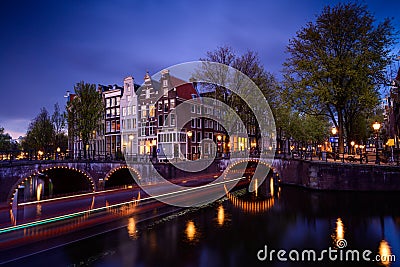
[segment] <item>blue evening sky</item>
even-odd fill
[[[0,28],[1,32],[0,53],[0,125],[15,138],[25,134],[28,124],[39,112],[41,107],[45,107],[51,112],[56,101],[63,107],[65,103],[64,95],[67,89],[73,91],[73,86],[81,80],[97,84],[121,84],[125,76],[132,75],[137,83],[142,83],[146,70],[153,74],[169,66],[183,62],[197,60],[205,55],[206,51],[213,50],[219,46],[228,45],[240,54],[249,49],[258,52],[261,61],[267,70],[279,76],[285,57],[284,51],[289,39],[295,36],[295,32],[318,15],[326,4],[334,4],[339,1],[306,0],[254,1],[218,1],[214,0],[196,1],[127,1],[35,1],[5,0],[0,3]],[[400,1],[371,1],[364,2],[379,21],[386,17],[393,17],[396,28],[400,28],[399,14],[400,10]]]

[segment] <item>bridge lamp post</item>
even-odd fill
[[[378,152],[378,144],[379,132],[381,125],[380,123],[376,121],[372,126],[376,133],[375,147],[376,153],[376,159],[375,164],[380,164],[380,160]]]
[[[220,150],[222,150],[221,143],[222,137],[221,135],[217,135],[217,142],[218,140],[217,145],[217,151],[220,155],[222,151]]]
[[[187,134],[188,139],[187,146],[188,147],[187,150],[187,159],[190,160],[191,160],[190,154],[191,155],[190,151],[191,147],[190,144],[192,135],[193,135],[192,131],[188,131]]]
[[[57,161],[59,158],[59,154],[61,150],[60,147],[57,147],[56,152],[57,152],[56,157]]]

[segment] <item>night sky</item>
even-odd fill
[[[265,68],[279,77],[282,64],[285,58],[285,47],[299,29],[318,15],[326,4],[334,4],[338,1],[307,0],[279,1],[137,1],[31,1],[5,0],[0,3],[0,27],[1,31],[0,54],[0,125],[15,138],[25,134],[28,124],[39,112],[41,107],[45,107],[52,113],[55,102],[64,108],[66,90],[73,90],[73,85],[82,80],[97,84],[122,84],[123,78],[131,74],[137,83],[142,83],[146,70],[153,74],[169,66],[183,62],[197,60],[205,55],[206,51],[213,50],[220,46],[229,45],[239,53],[245,53],[248,49],[257,51]],[[393,17],[395,27],[399,30],[400,1],[368,1],[364,2],[379,21],[386,17]]]

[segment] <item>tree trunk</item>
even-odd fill
[[[338,133],[338,141],[339,153],[344,153],[344,133],[343,116],[342,110],[341,108],[337,108],[338,118],[338,124],[339,128]]]

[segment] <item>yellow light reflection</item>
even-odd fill
[[[36,193],[37,201],[41,201],[40,200],[41,197],[43,184],[41,183],[39,183],[37,188]]]
[[[380,243],[379,248],[379,254],[380,256],[381,264],[385,266],[389,266],[391,262],[390,261],[392,253],[391,252],[391,248],[387,241],[386,240],[382,240]]]
[[[225,217],[224,210],[223,206],[221,204],[218,209],[218,213],[217,217],[218,225],[221,226],[224,224]]]
[[[344,226],[342,221],[341,218],[338,218],[336,222],[336,241],[342,239],[344,239]]]
[[[185,229],[186,236],[189,241],[193,241],[195,239],[196,233],[196,228],[193,221],[188,221],[186,227],[186,231]]]
[[[226,190],[226,188],[225,187],[227,197],[232,203],[235,207],[239,208],[245,212],[253,213],[264,212],[270,209],[274,206],[274,198],[269,198],[265,200],[259,201],[247,201],[240,199]]]
[[[128,223],[127,228],[128,234],[131,239],[135,239],[137,238],[136,229],[136,223],[134,218],[132,217],[128,219]]]
[[[12,225],[16,225],[16,218],[12,209],[10,209],[10,217],[11,223]]]
[[[274,195],[274,181],[272,177],[270,179],[270,191],[272,198]]]
[[[40,217],[42,212],[42,208],[41,204],[37,204],[36,209],[36,216],[39,217]]]
[[[255,179],[254,188],[256,198],[258,195],[258,181],[259,180]]]

